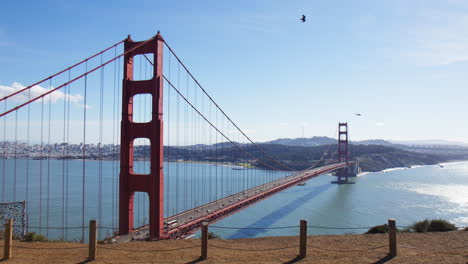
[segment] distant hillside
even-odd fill
[[[265,142],[262,144],[278,144],[292,146],[316,146],[332,144],[336,144],[337,140],[332,138],[326,137],[313,137],[311,138],[283,138],[271,141]]]
[[[355,145],[372,145],[385,146],[411,152],[416,152],[425,155],[435,155],[441,157],[445,157],[449,159],[468,159],[468,145],[460,142],[440,140],[431,140],[409,141],[391,141],[380,139],[373,139],[375,140],[350,141],[350,144]],[[336,144],[336,139],[325,137],[313,137],[311,138],[280,139],[263,143],[266,144],[278,144],[290,146],[317,146],[331,144]]]
[[[375,140],[370,140],[356,141],[352,141],[352,144],[370,145],[377,145],[390,146],[394,146],[396,145],[388,141],[380,139],[373,139]]]
[[[448,146],[457,146],[468,147],[468,143],[460,142],[456,141],[442,140],[417,140],[397,141],[393,141],[392,139],[391,143],[396,144],[411,145],[415,145],[422,146],[420,145],[431,146],[435,146],[439,145]]]
[[[442,140],[424,140],[402,141],[398,141],[378,139],[371,139],[373,140],[351,141],[349,142],[353,144],[370,145],[378,145],[398,147],[406,148],[410,146],[419,148],[420,147],[429,147],[427,146],[436,147],[452,147],[457,148],[461,147],[464,148],[468,148],[468,144],[462,142]],[[337,140],[333,138],[325,137],[319,137],[315,136],[310,138],[282,138],[262,143],[265,144],[277,144],[293,146],[315,146],[332,144],[336,144]]]
[[[468,159],[468,151],[461,153],[437,154],[414,152],[393,147],[378,145],[371,145],[357,144],[355,145],[350,145],[350,158],[359,160],[362,171],[378,171],[389,168],[398,167],[406,167],[416,165],[426,165],[439,163],[457,159]],[[259,163],[237,148],[233,147],[203,148],[199,149],[183,147],[165,147],[165,156],[167,161],[192,161],[215,162],[248,163],[258,168],[266,168],[273,167],[279,169],[285,169],[263,154],[259,149],[252,145],[244,145],[244,150],[261,159]],[[269,155],[280,161],[288,167],[298,170],[306,169],[318,162],[318,166],[331,162],[330,159],[335,158],[336,144],[313,146],[293,146],[277,144],[260,144],[260,147]],[[324,160],[319,162],[320,158],[324,155]]]

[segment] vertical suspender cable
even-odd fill
[[[116,108],[118,103],[116,99],[116,88],[117,76],[116,72],[117,72],[116,68],[118,64],[114,63],[113,89],[113,98],[112,131],[112,164],[111,195],[111,227],[116,227],[115,225],[115,221],[114,217],[115,213],[115,201],[114,197],[116,172],[116,144],[115,140],[116,128]],[[116,46],[114,49],[114,57],[116,57],[117,53]]]
[[[209,175],[210,177],[206,180],[208,180],[208,184],[209,190],[208,189],[209,195],[209,202],[213,201],[214,199],[213,200],[212,182],[212,174],[213,166],[210,166]],[[209,144],[213,144],[212,138],[212,130],[213,129],[209,128]],[[210,102],[209,113],[209,119],[211,122],[212,118],[211,104]],[[211,147],[210,150],[211,161],[212,161],[213,157],[214,148]]]
[[[26,200],[26,205],[29,206],[29,159],[26,159],[26,187],[26,194],[25,202]],[[26,144],[29,149],[30,147],[29,145],[30,141],[30,105],[28,105],[27,110],[27,133]],[[30,232],[29,231],[29,218],[27,214],[26,216],[26,233]],[[30,100],[31,94],[31,90],[28,90],[28,100]]]
[[[66,168],[65,172],[66,174],[65,178],[66,182],[65,187],[65,226],[68,226],[68,219],[69,191],[69,159],[67,157],[66,163]],[[69,156],[70,134],[70,100],[68,100],[66,114],[67,112],[67,118],[66,139],[66,156],[68,157]],[[69,70],[68,73],[68,80],[70,83],[71,77],[71,70]],[[71,90],[71,84],[69,84],[68,87],[68,94],[70,94]],[[68,230],[65,230],[65,241],[67,238],[68,234]]]
[[[102,67],[100,71],[100,88],[99,97],[100,101],[99,118],[99,140],[98,149],[99,161],[98,184],[98,223],[103,223],[102,214],[102,202],[103,197],[102,193],[103,185],[103,155],[102,151],[103,145],[103,129],[104,95],[104,81],[105,67]],[[101,237],[102,235],[102,229],[99,229],[99,233],[98,236]],[[103,62],[103,54],[101,54],[101,65]]]
[[[176,171],[176,185],[175,183],[176,189],[176,205],[175,209],[177,214],[179,211],[179,185],[180,187],[179,180],[179,167],[180,163],[178,162],[179,160],[180,148],[179,144],[180,136],[180,126],[181,128],[180,119],[180,114],[179,116],[180,110],[180,96],[177,96],[177,116],[176,120],[177,124],[176,143],[177,156]],[[178,86],[180,86],[180,64],[178,64],[178,75],[177,73]]]
[[[86,73],[84,81],[84,94],[83,127],[83,137],[82,160],[82,213],[81,211],[82,217],[81,225],[82,233],[82,239],[81,237],[82,242],[84,242],[85,234],[85,208],[86,178],[86,130],[87,108],[87,79],[88,77]],[[85,72],[88,72],[88,63],[86,60],[85,67]]]
[[[17,153],[18,139],[17,135],[18,125],[18,111],[15,111],[15,138],[14,157],[14,175],[13,197],[13,201],[16,202],[16,194],[17,176]]]
[[[219,199],[218,198],[218,165],[215,165],[215,200]],[[218,158],[218,137],[218,133],[219,132],[215,131],[215,162],[217,163],[219,159]],[[219,127],[218,120],[218,116],[216,112],[217,112],[215,107],[215,114],[214,112],[216,128],[217,127]]]
[[[6,160],[7,156],[6,154],[7,150],[6,137],[6,126],[7,128],[6,121],[6,116],[4,116],[3,120],[4,125],[3,134],[3,141],[2,143],[3,147],[3,151],[2,170],[3,170],[2,175],[2,202],[5,202],[5,187],[6,167]],[[7,100],[4,100],[4,111],[6,111],[7,107]]]
[[[223,166],[219,169],[221,169],[221,180],[220,178],[221,184],[221,197],[224,197],[224,180],[223,182],[225,167]],[[223,157],[222,162],[223,163],[225,163],[224,156],[224,150],[225,146],[223,145],[221,145],[221,157]],[[224,121],[222,115],[221,118],[221,131],[224,131]],[[221,139],[222,141],[222,136]]]
[[[167,93],[168,98],[167,101],[167,108],[168,110],[166,115],[167,117],[167,144],[168,148],[167,149],[167,157],[169,158],[169,162],[171,158],[171,132],[171,106],[171,88],[170,90],[168,86]],[[167,175],[165,176],[166,184],[167,188],[165,192],[166,198],[165,196],[166,207],[165,205],[166,210],[165,211],[167,212],[166,216],[170,216],[170,199],[171,201],[169,194],[172,193],[171,186],[172,170],[172,166],[175,162],[170,162],[171,164],[166,167],[167,169]],[[167,53],[168,55],[168,70],[169,80],[171,77],[171,53]]]
[[[120,99],[122,96],[121,91],[122,93],[122,82],[119,81],[118,83],[117,92],[117,97]],[[120,114],[122,110],[121,108],[122,106],[121,104],[117,103],[117,110],[116,117],[117,119],[121,118]],[[115,186],[115,195],[116,193],[115,199],[118,200],[119,194],[119,188],[117,183]],[[117,126],[117,141],[121,136],[121,131],[119,128],[119,126]],[[121,67],[117,67],[117,76],[121,76]],[[115,211],[116,215],[116,219],[118,218],[118,214],[117,205],[116,203],[116,209]],[[120,66],[122,63],[122,57],[119,57],[118,60]]]
[[[40,135],[41,139],[40,156],[40,175],[39,192],[39,229],[41,232],[42,224],[42,187],[43,179],[42,181],[43,175],[43,147],[44,149],[43,142],[43,136],[44,108],[44,96],[41,100],[41,131]]]
[[[203,204],[206,202],[205,196],[206,190],[206,169],[207,165],[204,165],[201,170],[202,182],[200,199],[200,203]],[[203,144],[207,144],[206,141],[206,134],[207,136],[206,130],[206,126],[207,126],[206,122],[201,122],[200,127],[201,138],[201,142],[203,142]],[[205,113],[205,103],[203,95],[200,97],[201,102],[200,104],[202,109],[202,113]],[[207,148],[203,148],[203,153],[202,157],[207,155]],[[199,120],[201,121],[201,117]]]
[[[65,94],[63,106],[63,117],[62,144],[62,178],[62,202],[61,219],[61,223],[62,227],[65,227],[65,175],[66,168],[65,164],[66,162],[65,160],[69,157],[66,157],[66,146],[64,145],[66,141],[66,129],[67,111],[66,107],[68,99],[69,90],[69,86],[68,84],[65,88]],[[65,228],[62,228],[61,233],[61,239],[64,240],[65,235],[64,237]]]
[[[49,94],[49,98],[48,105],[49,103],[48,116],[48,141],[47,164],[47,183],[46,214],[46,237],[50,236],[49,235],[49,226],[50,204],[50,156],[52,147],[51,144],[51,113],[52,107],[51,109],[52,101],[52,94]],[[52,89],[52,79],[51,77],[49,85],[49,89]]]
[[[184,211],[188,210],[187,203],[188,188],[187,187],[188,183],[187,180],[188,180],[187,176],[188,172],[187,169],[188,164],[186,159],[184,163],[184,207]],[[184,136],[185,142],[184,146],[188,148],[188,106],[186,102],[185,105],[185,113],[184,132]],[[189,96],[188,85],[188,78],[186,78],[186,94],[187,98]]]
[[[196,165],[198,166],[192,166],[191,181],[191,189],[192,199],[191,197],[192,204],[192,208],[196,207],[196,183],[198,183],[197,173],[200,166]],[[193,125],[192,132],[192,145],[196,145],[197,144],[197,140],[196,140],[198,133],[195,113],[192,109],[192,127]],[[194,89],[193,88],[195,105],[197,105],[197,100],[196,89]],[[198,161],[198,158],[195,159]],[[196,153],[198,154],[198,150]]]

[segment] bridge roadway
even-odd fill
[[[204,221],[215,222],[253,204],[285,189],[296,185],[304,181],[308,180],[321,174],[327,173],[348,165],[344,162],[324,166],[304,171],[264,184],[257,186],[209,203],[189,210],[169,217],[165,219],[165,230],[168,237],[175,238],[179,238],[196,232]],[[349,162],[349,166],[355,162]]]

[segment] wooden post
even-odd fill
[[[389,232],[389,255],[390,257],[394,257],[397,256],[397,248],[396,229],[396,220],[394,219],[390,219],[388,220]]]
[[[202,225],[202,235],[201,252],[201,259],[207,259],[208,247],[208,224],[207,222],[203,222]]]
[[[91,261],[95,260],[96,256],[97,235],[97,224],[96,220],[90,220],[89,229],[89,249],[88,260]]]
[[[6,260],[10,259],[12,256],[12,241],[13,225],[13,221],[12,219],[8,219],[6,224],[5,222],[4,244],[4,255],[3,259]]]
[[[305,220],[300,220],[300,244],[299,257],[301,258],[305,258],[307,254],[307,221]]]

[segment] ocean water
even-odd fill
[[[309,181],[303,186],[295,186],[210,226],[210,230],[224,238],[298,235],[298,228],[260,229],[254,228],[298,226],[301,219],[307,220],[309,226],[330,227],[337,229],[319,228],[309,228],[309,234],[329,234],[362,233],[368,229],[353,229],[386,223],[389,218],[397,219],[397,225],[403,226],[427,218],[439,218],[448,220],[459,226],[468,226],[468,162],[448,163],[441,167],[436,165],[388,170],[376,173],[366,173],[353,179],[356,184],[338,185],[329,183],[336,177],[329,175],[322,175]],[[0,198],[5,202],[27,200],[27,212],[30,231],[41,233],[56,239],[80,240],[87,231],[82,225],[95,218],[99,219],[100,237],[111,236],[117,226],[118,184],[119,163],[112,161],[86,161],[84,165],[82,160],[8,160],[0,160]],[[182,163],[165,163],[165,215],[168,216],[259,184],[285,176],[287,173],[261,170],[234,170],[230,167],[210,164]],[[148,201],[145,194],[137,193],[135,197],[135,226],[144,225],[148,220]],[[148,162],[137,162],[135,168],[142,172],[147,170]],[[85,192],[83,196],[83,169],[85,173]],[[83,197],[85,206],[83,213]]]
[[[436,165],[407,168],[392,169],[375,173],[366,173],[353,179],[356,184],[342,185],[329,184],[335,177],[330,175],[325,175],[309,180],[305,186],[295,186],[236,214],[213,225],[223,227],[275,227],[298,226],[301,219],[307,220],[309,226],[340,228],[339,229],[309,228],[308,234],[333,234],[364,233],[368,229],[340,229],[367,227],[386,223],[389,218],[396,219],[398,226],[406,226],[420,220],[429,219],[443,219],[448,220],[460,227],[468,226],[468,162],[453,163],[443,164],[443,168]],[[227,229],[214,227],[210,229],[224,238],[231,239],[245,237],[277,236],[298,235],[298,228],[273,229]]]

